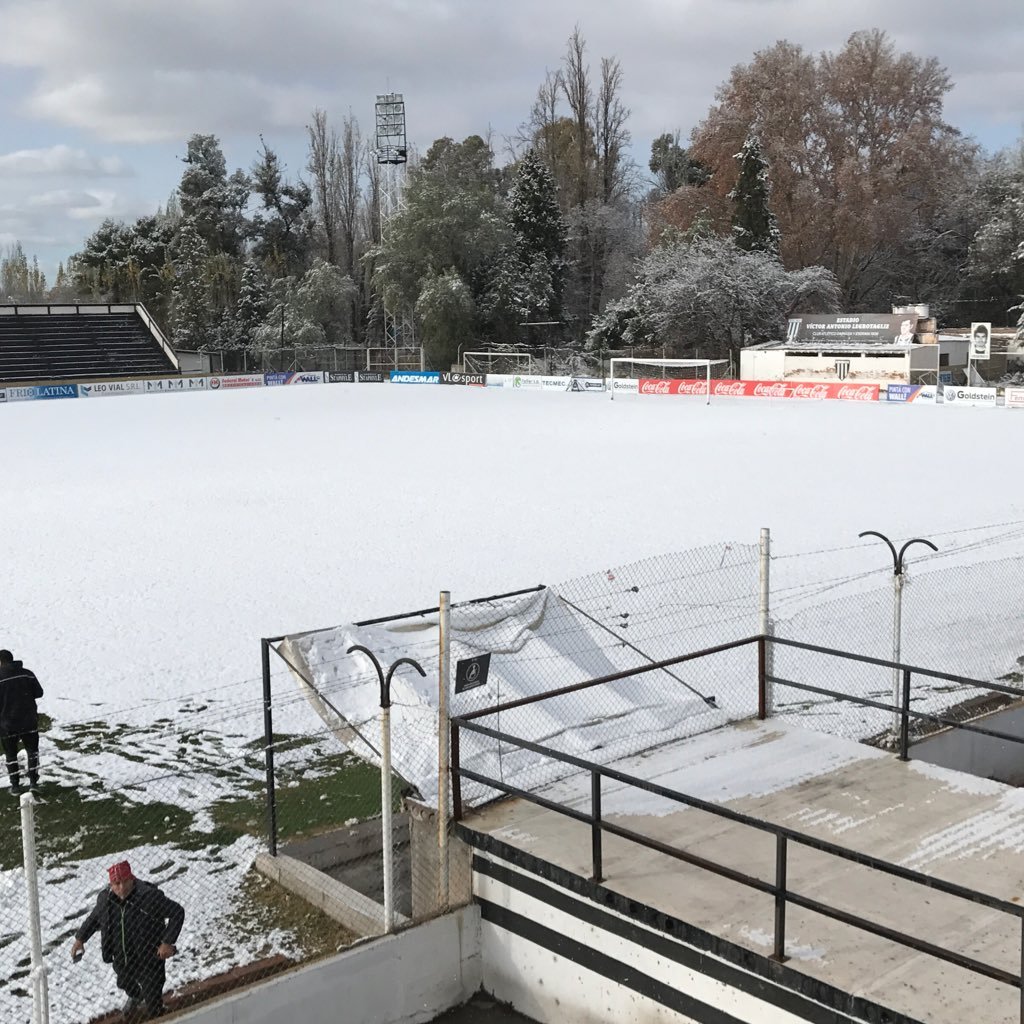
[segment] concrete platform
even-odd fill
[[[765,721],[732,725],[614,765],[625,773],[1016,903],[1024,894],[1024,791],[920,762],[900,763],[894,755],[856,743]],[[786,914],[788,967],[928,1024],[1004,1024],[1021,1019],[1019,990],[809,911],[790,906]],[[1021,922],[1014,917],[790,843],[788,885],[791,890],[1016,974],[1021,966]],[[604,886],[765,956],[772,952],[773,902],[770,896],[608,834],[604,838]],[[603,792],[604,817],[623,826],[770,882],[774,880],[775,837],[607,780]],[[591,874],[589,827],[522,800],[508,800],[466,815],[463,824],[584,877]],[[546,788],[542,795],[590,812],[589,777],[578,776]]]

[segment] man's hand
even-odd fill
[[[161,960],[165,960],[176,954],[177,951],[175,946],[167,943],[162,942],[157,949],[157,958]]]
[[[73,943],[71,949],[71,957],[73,961],[79,960],[84,954],[84,944],[76,938]]]

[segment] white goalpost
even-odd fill
[[[511,365],[512,372],[524,375],[532,374],[534,361],[531,353],[518,351],[467,351],[462,353],[464,372],[491,373],[496,362],[500,365]]]
[[[616,365],[625,363],[643,366],[653,366],[661,368],[674,367],[704,370],[706,404],[710,404],[711,391],[710,384],[712,377],[711,366],[727,365],[728,360],[648,358],[614,357],[609,361],[609,390],[613,401],[615,396],[615,390],[614,386]]]

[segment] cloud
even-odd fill
[[[116,157],[96,157],[81,149],[74,149],[62,143],[44,149],[24,149],[0,155],[0,177],[22,177],[29,178],[43,175],[67,177],[122,177],[132,173],[124,161]]]
[[[30,88],[19,104],[23,115],[86,131],[96,138],[128,142],[181,141],[197,130],[227,136],[272,131],[300,134],[313,106],[344,114],[351,107],[368,127],[375,93],[393,90],[406,93],[412,138],[422,149],[440,135],[487,131],[508,134],[524,119],[546,70],[558,66],[574,24],[579,22],[594,62],[602,55],[618,56],[625,74],[624,99],[633,112],[631,127],[639,141],[679,126],[686,134],[705,113],[731,68],[783,37],[814,51],[839,49],[854,30],[879,26],[889,31],[898,47],[937,58],[971,86],[953,92],[949,109],[961,126],[1016,119],[1024,105],[1024,84],[1015,63],[1024,45],[1024,9],[1019,0],[977,0],[970,5],[950,0],[864,0],[857,4],[824,4],[815,0],[595,0],[574,5],[532,0],[503,5],[472,0],[377,0],[372,4],[280,3],[276,0],[179,0],[174,4],[140,4],[122,0],[9,0],[0,10],[0,63],[27,70]]]
[[[67,189],[58,189],[27,197],[26,205],[32,208],[87,209],[102,206],[103,200],[90,192],[78,192]]]

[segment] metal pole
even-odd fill
[[[758,719],[762,721],[767,717],[767,689],[766,668],[767,654],[766,650],[767,644],[767,638],[762,634],[757,640],[758,656]]]
[[[382,707],[381,790],[382,812],[382,833],[385,933],[390,934],[394,929],[394,894],[393,839],[391,777],[391,738],[390,703]]]
[[[787,840],[785,835],[779,834],[777,838],[776,867],[775,914],[774,923],[774,949],[772,958],[778,962],[783,962],[787,959],[785,955],[785,933],[787,869]]]
[[[270,640],[261,639],[261,651],[263,682],[265,756],[268,828],[268,850],[271,856],[277,856],[277,829],[273,724],[272,715],[272,693],[270,663]]]
[[[450,628],[451,606],[450,591],[441,591],[439,598],[439,673],[438,712],[438,807],[437,811],[439,872],[438,877],[438,900],[439,910],[447,910],[449,903],[448,827],[449,767],[449,753],[448,744],[450,724],[449,719],[448,697],[450,686]]]
[[[591,773],[592,793],[592,879],[596,884],[603,880],[601,810],[601,775],[599,771],[593,769]]]
[[[770,528],[761,528],[759,547],[759,631],[765,638],[763,650],[764,659],[763,666],[760,667],[761,677],[764,682],[764,702],[762,718],[771,716],[773,711],[773,685],[765,679],[772,674],[771,659],[774,651],[766,639],[771,634],[770,597]]]
[[[460,733],[457,721],[453,722],[451,728],[451,763],[456,770],[452,776],[453,814],[454,820],[459,821],[463,816],[461,785],[461,776],[458,770],[460,763]]]
[[[911,670],[908,668],[903,671],[902,689],[900,735],[900,760],[905,761],[909,760],[909,710],[911,687]]]
[[[901,636],[902,596],[904,577],[901,566],[900,571],[893,576],[894,586],[893,654],[893,660],[896,664],[893,669],[893,705],[894,709],[893,726],[893,736],[897,738],[900,734],[900,727],[902,716],[900,711],[901,679],[901,672],[898,666],[901,658]]]
[[[32,1016],[33,1024],[48,1024],[49,1017],[47,970],[43,960],[36,858],[34,818],[34,800],[30,792],[22,795],[20,799],[23,848],[23,859],[28,898],[29,934],[31,958],[31,977],[33,989],[33,1007]]]

